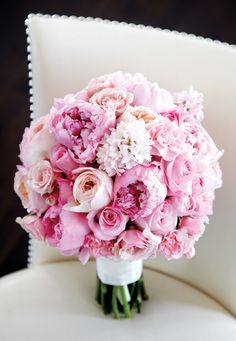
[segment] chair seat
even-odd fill
[[[58,340],[126,340],[145,340],[172,341],[199,340],[230,341],[236,340],[236,326],[235,319],[216,302],[196,289],[186,284],[152,270],[148,269],[144,270],[146,285],[150,300],[144,303],[141,315],[136,314],[131,320],[115,320],[110,316],[104,316],[94,299],[96,277],[95,276],[95,263],[91,262],[85,266],[81,266],[78,261],[68,261],[43,265],[20,271],[2,278],[0,282],[0,339],[6,341],[11,340]]]

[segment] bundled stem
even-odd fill
[[[116,319],[120,319],[122,315],[126,318],[132,317],[132,313],[133,309],[136,309],[137,313],[141,313],[142,301],[144,300],[148,300],[148,296],[145,287],[143,274],[139,280],[127,286],[115,286],[104,284],[97,275],[96,300],[101,305],[105,315],[112,312],[115,318]],[[126,294],[128,290],[129,295]]]

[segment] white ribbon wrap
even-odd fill
[[[97,274],[100,280],[105,284],[116,286],[124,286],[130,284],[139,280],[142,274],[143,264],[142,260],[132,261],[115,261],[111,259],[103,257],[98,257],[96,261]]]

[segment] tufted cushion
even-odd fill
[[[95,287],[95,263],[91,262],[84,267],[74,261],[36,266],[30,269],[17,272],[0,280],[0,340],[8,341],[67,340],[135,340],[142,340],[175,341],[197,341],[201,340],[228,341],[236,340],[236,324],[234,319],[228,312],[212,299],[188,285],[150,269],[144,270],[147,289],[150,300],[143,305],[142,315],[135,315],[133,319],[118,321],[113,319],[109,316],[104,316],[94,299]]]

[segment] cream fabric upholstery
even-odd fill
[[[146,263],[156,270],[144,270],[149,294],[151,299],[143,308],[143,314],[130,320],[116,321],[108,317],[104,317],[94,301],[95,273],[94,263],[89,263],[84,267],[72,260],[67,261],[54,250],[36,241],[31,242],[29,257],[31,268],[5,277],[0,280],[0,340],[8,341],[17,340],[98,340],[151,340],[170,341],[200,340],[229,341],[236,340],[236,323],[234,317],[236,313],[236,274],[235,263],[236,259],[234,214],[236,207],[234,198],[236,158],[235,149],[236,120],[235,109],[236,79],[236,48],[194,37],[171,32],[127,25],[73,18],[55,18],[34,15],[29,18],[28,24],[33,92],[33,112],[35,117],[46,114],[52,104],[52,99],[80,89],[93,77],[114,71],[141,72],[161,86],[171,90],[180,90],[188,88],[191,84],[205,95],[205,126],[221,148],[226,151],[221,163],[224,177],[224,187],[218,192],[214,207],[215,211],[204,237],[198,242],[196,256],[191,261],[181,260],[169,262],[160,258]],[[180,280],[190,283],[203,290],[224,305],[232,314],[223,308],[213,299],[184,283]],[[170,275],[160,274],[158,270]],[[170,276],[179,277],[178,281]]]
[[[204,124],[217,143],[225,152],[221,162],[223,173],[224,187],[217,191],[214,206],[214,214],[204,236],[197,244],[196,255],[191,261],[185,260],[169,262],[160,258],[150,262],[155,268],[177,276],[205,290],[217,298],[236,314],[236,270],[235,266],[236,256],[235,242],[236,238],[236,231],[234,222],[236,206],[235,195],[236,186],[235,177],[236,160],[235,145],[236,124],[235,105],[236,81],[236,48],[187,35],[182,35],[172,32],[130,26],[123,24],[66,18],[54,18],[34,15],[29,18],[29,32],[31,51],[33,83],[33,108],[35,117],[46,114],[52,104],[52,98],[61,96],[69,92],[74,92],[83,87],[92,77],[115,71],[140,72],[144,73],[150,80],[157,81],[161,86],[171,90],[179,90],[188,88],[191,84],[205,95],[205,119]],[[44,255],[44,248],[36,248],[34,259],[42,258],[46,261],[54,260],[57,254],[53,251],[51,259],[49,250]]]
[[[178,281],[153,271],[145,270],[145,277],[150,300],[143,305],[142,315],[135,315],[132,319],[117,321],[108,316],[104,316],[94,299],[95,285],[95,265],[92,261],[84,267],[75,261],[37,266],[29,270],[21,271],[6,277],[0,281],[0,339],[4,341],[22,340],[27,341],[58,340],[56,341],[81,340],[88,341],[92,340],[117,341],[123,340],[174,341],[197,341],[202,340],[213,341],[236,341],[236,324],[234,318],[215,302],[198,291]]]

